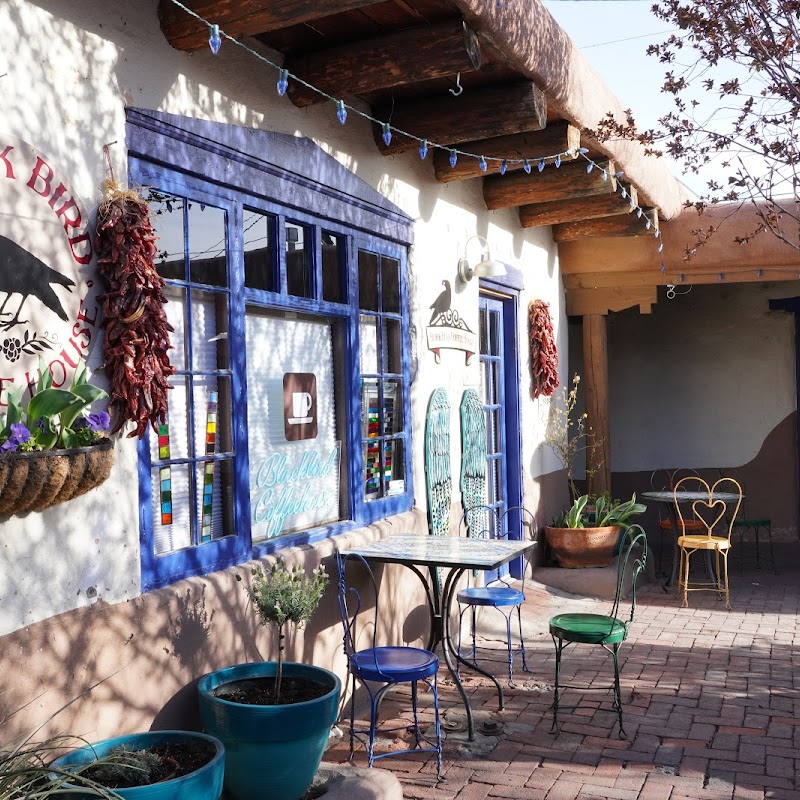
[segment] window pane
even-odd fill
[[[382,311],[392,313],[400,313],[400,294],[399,261],[384,256],[381,260],[382,281],[381,286]]]
[[[232,448],[230,409],[230,379],[226,376],[195,376],[192,383],[193,389],[192,398],[194,406],[194,457],[201,460],[203,456],[231,452]]]
[[[227,369],[229,365],[228,317],[228,294],[216,293],[193,290],[191,294],[192,346],[192,357],[191,370],[210,372],[220,369]]]
[[[292,531],[309,529],[341,519],[346,512],[346,492],[341,491],[345,477],[340,465],[346,463],[339,431],[339,412],[336,399],[342,396],[342,371],[336,368],[337,353],[334,344],[336,326],[327,318],[269,312],[249,307],[246,320],[248,403],[247,416],[252,541],[265,541]]]
[[[275,218],[270,215],[265,215],[258,212],[245,210],[243,235],[244,249],[244,279],[246,287],[266,291],[275,291],[274,249],[273,244]]]
[[[190,262],[190,271],[191,281],[220,287],[227,286],[226,231],[226,215],[223,210],[191,200],[188,203],[188,215]]]
[[[186,308],[185,304],[186,290],[182,287],[166,285],[163,292],[168,301],[164,307],[167,319],[173,329],[169,336],[172,347],[168,354],[170,362],[175,369],[181,371],[186,369]]]
[[[386,435],[402,432],[403,428],[402,399],[401,388],[399,381],[384,381],[383,387],[384,391],[383,424],[383,434]]]
[[[188,377],[176,375],[169,379],[170,389],[167,393],[168,412],[165,423],[161,424],[157,433],[153,431],[149,437],[151,458],[152,462],[165,461],[172,459],[183,459],[189,457],[189,417],[188,404],[189,400]]]
[[[358,256],[359,309],[379,311],[378,301],[378,258],[376,254],[359,250]]]
[[[322,265],[323,299],[330,302],[342,303],[345,298],[343,273],[344,255],[344,240],[338,235],[322,231]]]
[[[360,372],[363,374],[374,374],[379,372],[378,357],[378,318],[370,315],[360,315],[359,320],[360,350]]]
[[[404,441],[397,439],[386,441],[384,449],[385,469],[385,491],[387,496],[404,493],[405,489],[405,485],[404,476],[405,472],[404,461]]]
[[[378,436],[380,432],[379,417],[378,381],[374,379],[362,380],[362,437],[367,438],[373,438]]]
[[[192,544],[191,529],[189,470],[188,466],[184,464],[154,469],[152,475],[154,546],[155,553],[159,555],[185,548]]]
[[[197,517],[199,529],[196,538],[197,543],[207,542],[234,533],[231,514],[233,487],[232,482],[233,472],[231,459],[217,461],[212,460],[198,463],[195,468],[195,477],[197,490]]]
[[[402,362],[401,358],[402,350],[402,346],[401,325],[400,320],[388,319],[384,319],[384,331],[383,346],[384,350],[383,367],[386,372],[398,374],[402,373]]]
[[[151,223],[158,238],[156,244],[158,251],[156,258],[156,269],[166,279],[186,280],[185,259],[184,218],[183,212],[185,200],[151,188],[147,196]]]
[[[285,227],[286,245],[286,260],[287,290],[289,294],[304,297],[311,297],[310,266],[308,255],[308,245],[310,238],[305,227],[295,223],[287,222]]]

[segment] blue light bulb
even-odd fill
[[[763,271],[762,269],[758,269],[756,272],[757,277],[759,277],[759,278],[763,276]]]
[[[541,172],[543,171],[545,167],[545,163],[544,159],[540,159],[538,163],[538,171]]]
[[[645,226],[647,230],[650,230],[652,224],[649,218],[646,218]]]
[[[420,145],[419,150],[419,155],[422,160],[424,160],[428,153],[428,140],[423,140]]]
[[[554,162],[556,168],[560,168],[561,162],[561,160],[560,155],[556,155]]]
[[[666,268],[663,262],[662,261],[660,268],[661,272],[664,273],[666,272]]]
[[[680,274],[679,279],[681,283],[684,282],[685,278],[684,274]]]
[[[449,161],[450,167],[453,168],[456,166],[457,160],[457,154],[455,149],[450,149]]]
[[[663,250],[663,242],[661,243],[659,243],[659,245],[657,249],[657,252],[661,253]]]
[[[383,123],[383,128],[382,137],[385,145],[388,146],[390,145],[392,138],[392,134],[391,129],[388,123]]]
[[[221,39],[219,26],[215,24],[211,26],[209,40],[209,45],[211,50],[214,55],[217,55],[221,47]]]
[[[523,162],[523,167],[524,171],[528,174],[530,174],[531,170],[531,166],[529,161],[530,160],[526,159]]]
[[[288,80],[289,74],[288,69],[280,69],[279,77],[277,83],[277,91],[279,96],[284,96],[288,88]]]
[[[500,171],[501,175],[505,175],[507,170],[508,166],[507,160],[504,159],[501,164]]]
[[[620,193],[622,198],[625,199],[627,198],[627,192],[624,186],[620,188],[622,189],[621,190]]]
[[[337,117],[340,123],[343,125],[345,124],[347,116],[347,112],[343,101],[338,99],[337,104]]]
[[[589,152],[588,148],[582,147],[580,149],[579,147],[578,153],[584,155],[588,153]]]
[[[590,160],[587,164],[586,169],[587,174],[591,173],[594,167],[594,163]]]
[[[479,166],[482,172],[486,172],[487,170],[487,163],[484,156],[481,156],[479,162]]]
[[[606,170],[603,170],[602,173],[602,179],[604,182],[607,181],[608,176]]]
[[[643,213],[643,211],[641,207],[637,207],[636,214],[637,214],[637,218],[641,218]]]

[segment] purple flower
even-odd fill
[[[82,417],[78,418],[73,426],[76,431],[87,427],[96,433],[106,432],[110,424],[110,415],[105,411],[101,411],[97,413],[90,414],[86,417]]]
[[[17,442],[19,444],[29,441],[30,437],[30,432],[26,426],[21,423],[15,423],[11,425],[11,436],[8,438],[14,438]]]
[[[20,423],[15,423],[10,426],[11,433],[5,442],[0,445],[0,452],[13,452],[17,450],[19,445],[30,440],[30,432],[24,424]]]
[[[110,415],[105,411],[100,411],[100,412],[89,415],[87,421],[89,427],[96,433],[104,432],[108,430],[110,423]]]

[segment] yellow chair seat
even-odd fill
[[[699,536],[688,535],[678,537],[678,546],[682,548],[708,550],[726,550],[730,548],[730,542],[725,538],[705,535]]]

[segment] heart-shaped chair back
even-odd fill
[[[685,521],[693,519],[700,520],[706,529],[705,535],[724,538],[730,541],[733,522],[737,515],[742,501],[742,490],[740,485],[735,479],[728,477],[721,477],[711,485],[698,476],[687,476],[676,483],[673,491],[677,513],[681,528],[680,534],[685,535]]]

